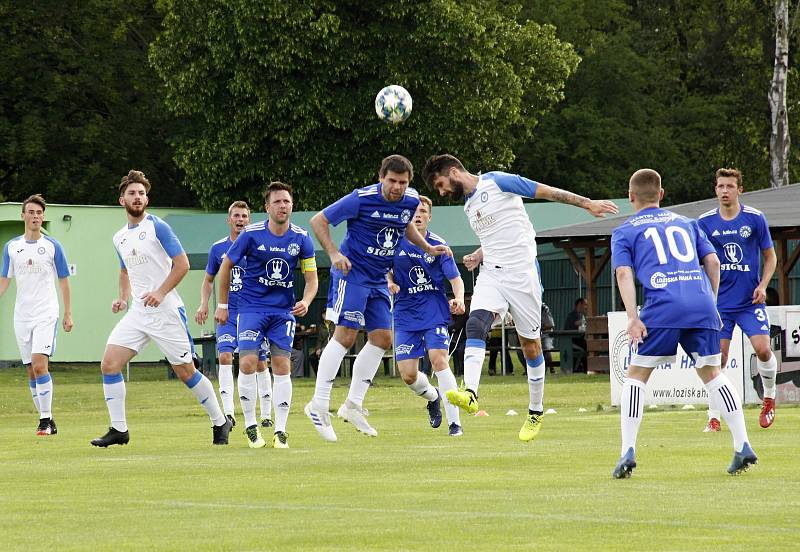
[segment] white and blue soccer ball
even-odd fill
[[[391,85],[383,88],[377,95],[375,101],[375,109],[379,118],[384,121],[393,124],[399,124],[406,120],[410,115],[412,111],[412,97],[406,89],[398,85]]]

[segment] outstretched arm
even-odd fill
[[[603,217],[607,214],[617,214],[619,210],[617,206],[612,202],[608,200],[595,200],[566,191],[546,184],[538,183],[536,190],[536,199],[545,199],[556,202],[577,206],[586,210],[596,217]]]
[[[448,246],[444,245],[437,245],[433,246],[427,242],[425,238],[416,227],[413,222],[410,222],[406,228],[405,236],[410,242],[432,256],[438,256],[444,254],[452,257],[452,252]]]
[[[313,231],[318,241],[329,256],[332,266],[339,270],[345,275],[351,270],[351,264],[348,258],[340,252],[332,240],[330,232],[330,223],[324,212],[320,211],[311,218],[310,222]]]

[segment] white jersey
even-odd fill
[[[173,231],[163,220],[156,216],[148,214],[140,223],[132,227],[127,225],[114,235],[113,242],[120,260],[120,266],[127,270],[131,286],[133,299],[131,309],[137,311],[149,313],[176,309],[184,305],[176,289],[170,291],[158,307],[145,307],[142,297],[149,292],[156,291],[166,279],[172,268],[172,258],[180,254],[184,251]]]
[[[483,264],[490,267],[499,267],[505,269],[528,269],[535,265],[537,250],[535,240],[535,232],[523,204],[522,197],[535,198],[537,183],[521,176],[496,171],[481,175],[475,191],[466,198],[464,209],[466,213],[471,227],[478,237],[483,251]]]
[[[57,279],[69,277],[69,271],[63,249],[59,242],[43,234],[37,241],[26,241],[23,236],[16,237],[5,245],[3,253],[2,278],[16,278],[17,290],[14,315],[16,321],[25,322],[59,317],[59,305],[55,282]]]

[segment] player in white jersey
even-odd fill
[[[152,339],[165,355],[177,376],[185,383],[208,414],[213,424],[213,444],[227,444],[232,425],[222,412],[211,382],[195,368],[193,361],[193,342],[188,330],[186,313],[182,301],[175,288],[189,271],[189,261],[180,243],[170,227],[159,218],[146,213],[150,183],[142,172],[133,170],[121,179],[119,203],[125,208],[128,223],[114,235],[113,242],[120,261],[119,296],[111,304],[114,313],[127,310],[130,297],[131,307],[117,324],[109,337],[101,366],[104,394],[112,425],[106,434],[91,441],[93,446],[104,447],[116,444],[123,445],[129,442],[125,405],[126,389],[121,370]]]
[[[233,269],[235,276],[231,278],[229,304],[230,302],[229,318],[226,324],[216,325],[216,336],[219,364],[218,381],[223,411],[235,427],[234,406],[233,356],[238,348],[236,323],[237,317],[237,298],[242,286],[243,268],[238,266]],[[213,289],[215,277],[230,246],[250,222],[250,209],[246,201],[235,201],[229,206],[227,221],[230,228],[229,236],[217,241],[211,246],[204,279],[201,285],[201,298],[200,305],[195,314],[195,321],[200,325],[204,325],[208,318],[208,303]],[[256,371],[258,393],[261,412],[261,427],[272,427],[273,423],[271,416],[272,398],[272,383],[266,360],[266,348],[259,351],[259,360]]]
[[[9,241],[3,249],[2,272],[0,276],[0,297],[7,290],[12,277],[16,279],[17,290],[14,314],[14,325],[16,337],[22,360],[28,372],[30,392],[39,415],[37,435],[44,436],[57,434],[57,427],[52,416],[53,383],[49,370],[49,358],[55,352],[59,305],[54,282],[58,280],[64,305],[63,329],[69,333],[73,326],[71,311],[71,298],[68,280],[69,271],[63,249],[59,242],[41,233],[46,203],[40,195],[32,195],[22,203],[22,216],[25,226],[24,234]]]
[[[446,393],[448,400],[471,413],[478,412],[478,388],[486,350],[486,338],[496,315],[504,316],[508,310],[513,317],[526,361],[530,398],[528,416],[519,433],[519,440],[529,441],[535,438],[541,428],[545,366],[540,337],[542,288],[536,258],[535,232],[524,208],[522,197],[545,199],[578,206],[598,217],[618,212],[616,205],[608,200],[593,200],[516,175],[500,172],[491,172],[479,176],[468,172],[457,158],[444,153],[427,159],[422,175],[427,185],[442,196],[465,200],[465,209],[469,222],[479,239],[481,247],[473,253],[464,257],[464,264],[470,270],[482,265],[474,290],[466,329],[467,335],[464,366],[464,390],[451,390]]]

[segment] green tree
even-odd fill
[[[176,132],[174,119],[165,108],[159,79],[147,62],[147,48],[158,29],[161,19],[150,0],[78,0],[27,2],[0,0],[0,33],[3,43],[0,70],[4,77],[0,93],[0,200],[19,200],[32,193],[42,192],[50,202],[109,204],[116,202],[116,187],[121,176],[131,168],[142,169],[154,184],[152,204],[189,205],[196,201],[191,192],[180,185],[181,175],[173,161],[167,138]]]
[[[150,58],[166,85],[166,102],[185,125],[175,140],[177,164],[185,171],[187,184],[196,191],[205,207],[222,207],[233,197],[245,197],[258,204],[263,183],[277,178],[295,186],[297,209],[320,208],[355,187],[376,181],[376,171],[384,155],[402,153],[418,166],[431,154],[446,150],[462,157],[472,168],[507,166],[514,160],[514,144],[528,136],[539,118],[562,96],[563,83],[579,61],[571,46],[558,40],[552,27],[516,21],[519,9],[488,1],[417,0],[371,3],[354,1],[244,0],[215,1],[173,0],[165,3],[163,30],[151,47]],[[401,84],[413,94],[414,112],[404,124],[391,128],[377,119],[372,108],[376,92],[388,84]]]

